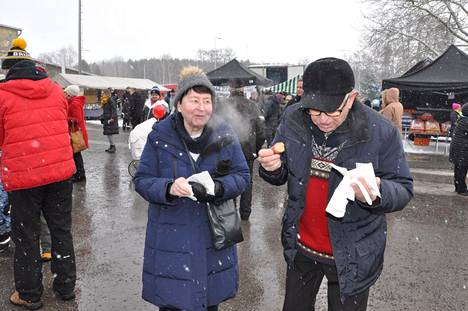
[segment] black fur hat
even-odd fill
[[[355,81],[353,72],[349,64],[344,60],[336,58],[323,58],[310,63],[304,71],[303,80],[303,86],[304,92],[300,102],[302,107],[306,109],[313,109],[326,112],[331,112],[337,110],[342,103],[346,94],[350,92],[354,89]]]

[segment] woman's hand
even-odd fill
[[[183,177],[178,177],[173,183],[170,189],[169,193],[174,196],[183,197],[185,197],[191,195],[190,187],[188,181]]]
[[[267,171],[274,171],[281,167],[282,163],[281,164],[280,154],[275,154],[273,150],[271,149],[261,149],[258,153],[259,157],[258,158],[259,161],[261,166]]]

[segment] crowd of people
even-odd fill
[[[248,221],[252,212],[252,181],[254,161],[259,160],[259,176],[272,185],[288,185],[281,235],[287,269],[283,311],[313,310],[322,279],[327,278],[329,310],[366,310],[370,289],[382,273],[386,236],[386,214],[403,209],[413,196],[413,182],[401,141],[401,106],[398,89],[385,90],[380,114],[359,101],[352,69],[346,61],[335,58],[323,58],[310,63],[306,68],[295,94],[266,93],[246,99],[242,81],[230,81],[230,97],[221,100],[203,71],[196,67],[183,68],[176,90],[163,97],[158,87],[151,88],[147,101],[136,89],[129,87],[121,98],[110,90],[103,90],[100,97],[103,113],[100,119],[109,142],[108,154],[117,152],[113,136],[119,134],[118,105],[122,108],[123,128],[131,125],[130,141],[140,131],[147,138],[134,179],[135,190],[149,203],[143,266],[143,298],[163,310],[218,310],[220,304],[236,295],[239,287],[239,272],[236,245],[215,249],[207,210],[209,206],[237,198],[241,220]],[[2,183],[0,189],[0,250],[5,249],[12,238],[15,246],[14,257],[15,289],[9,298],[11,303],[33,311],[42,307],[42,260],[50,260],[54,276],[52,289],[60,300],[75,299],[76,268],[71,226],[72,195],[73,183],[86,181],[82,153],[73,151],[69,131],[76,129],[81,131],[85,146],[89,146],[83,110],[85,100],[79,87],[73,85],[62,90],[28,54],[24,40],[16,39],[1,67],[9,72],[0,84],[0,134]],[[468,106],[464,105],[456,122],[450,156],[456,167],[457,192],[467,193],[465,179],[467,167]],[[342,176],[341,170],[358,170],[358,163],[368,164],[375,169],[350,181]],[[190,176],[207,171],[214,185],[209,189],[200,181],[193,181]],[[353,199],[343,198],[339,189],[349,189]],[[276,151],[270,147],[278,142],[284,145],[284,150]],[[49,249],[41,246],[49,234],[51,239]]]

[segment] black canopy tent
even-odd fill
[[[432,62],[428,64],[427,60],[418,63],[400,77],[396,78],[383,80],[382,89],[387,89],[393,87],[400,88],[401,100],[405,108],[426,111],[430,111],[436,118],[440,122],[447,121],[449,117],[450,105],[454,102],[464,102],[468,101],[468,55],[452,44],[444,53]]]
[[[211,71],[207,73],[208,78],[214,85],[219,86],[225,86],[230,84],[230,82],[235,82],[236,85],[243,86],[255,85],[268,86],[273,84],[272,81],[256,73],[250,69],[240,63],[235,59],[234,59],[229,62],[218,68]]]

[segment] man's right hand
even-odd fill
[[[261,149],[258,153],[258,159],[260,163],[261,166],[267,171],[274,171],[280,168],[282,164],[281,162],[280,155],[273,152],[273,150],[269,149]]]

